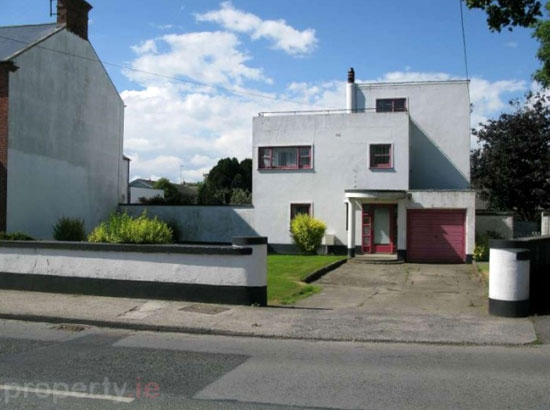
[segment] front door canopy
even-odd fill
[[[348,190],[345,190],[345,197],[348,199],[401,199],[405,199],[407,194],[406,191],[392,190],[367,190],[352,189]]]

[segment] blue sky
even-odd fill
[[[126,104],[125,151],[132,159],[132,177],[168,177],[175,181],[179,179],[182,165],[185,181],[197,181],[220,157],[233,156],[242,158],[251,156],[251,118],[260,111],[268,111],[343,107],[346,70],[353,65],[359,80],[405,80],[457,78],[465,75],[458,0],[350,0],[345,2],[332,0],[235,0],[228,2],[201,0],[89,0],[94,7],[90,15],[90,39],[102,60],[172,77],[254,93],[269,94],[273,99],[253,97],[161,78],[106,66]],[[535,56],[537,47],[528,30],[518,29],[513,32],[490,33],[483,12],[464,9],[473,107],[472,125],[498,115],[510,98],[523,95],[532,85],[531,74],[539,66]],[[55,21],[49,15],[49,0],[0,1],[0,25],[28,24]]]

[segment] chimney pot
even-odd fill
[[[57,0],[57,26],[66,26],[67,30],[77,35],[86,40],[88,40],[88,15],[92,7],[86,0]]]
[[[348,71],[348,83],[355,83],[355,73],[353,67],[351,67]]]

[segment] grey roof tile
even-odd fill
[[[41,40],[56,31],[57,27],[55,23],[49,24],[30,25],[14,26],[8,26],[0,27],[0,61],[4,61],[7,60],[15,54],[27,48],[31,45]]]

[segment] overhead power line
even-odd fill
[[[463,0],[459,0],[460,12],[461,22],[462,34],[463,48],[464,60],[466,79],[469,80],[468,64],[467,57],[466,38],[465,33],[464,18],[463,7],[463,3],[462,5]]]
[[[60,54],[93,62],[126,70],[170,80],[213,89],[218,90],[222,90],[230,93],[250,96],[254,97],[286,102],[312,107],[318,107],[328,109],[327,107],[316,104],[306,103],[301,101],[272,96],[253,92],[226,87],[219,85],[213,85],[192,80],[185,79],[178,77],[148,71],[121,64],[113,63],[99,59],[92,58],[76,54],[39,45],[35,45],[34,47]],[[0,35],[0,39],[11,41],[27,45],[31,45],[32,43]]]

